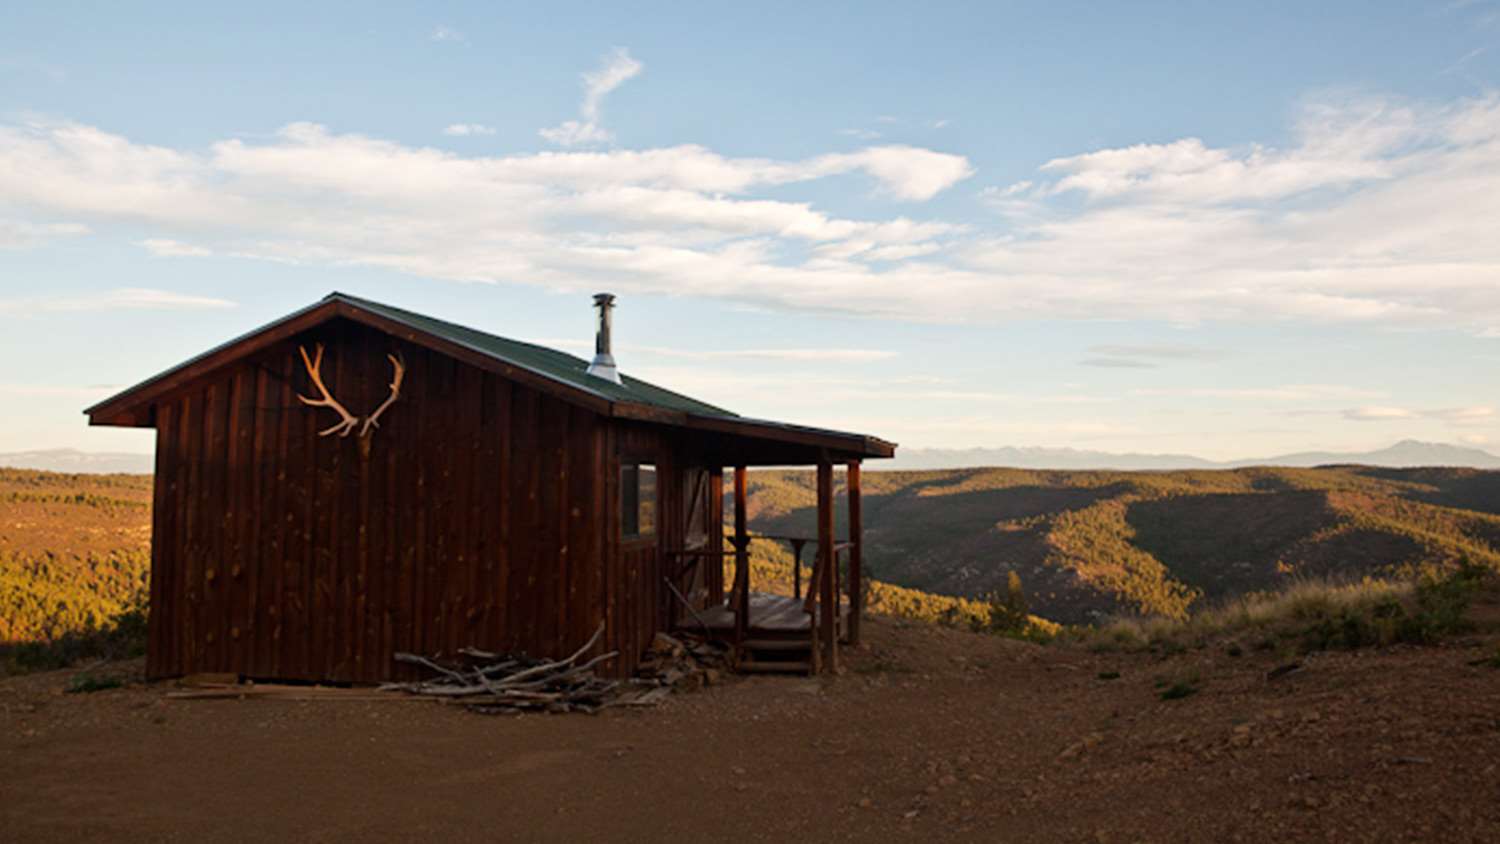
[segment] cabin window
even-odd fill
[[[621,514],[622,534],[626,539],[648,537],[655,534],[656,472],[653,464],[627,463],[621,466]]]

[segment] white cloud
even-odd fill
[[[966,157],[903,145],[894,145],[868,148],[852,153],[826,155],[814,161],[814,168],[826,174],[849,172],[859,170],[874,176],[889,193],[902,200],[926,201],[972,175],[974,171]]]
[[[698,295],[726,296],[750,303],[783,304],[775,289],[796,285],[795,277],[809,270],[844,275],[857,285],[863,251],[874,260],[896,260],[902,253],[927,254],[963,230],[950,224],[906,219],[860,220],[833,217],[804,202],[755,198],[753,191],[854,172],[872,177],[882,192],[925,196],[938,183],[928,167],[960,174],[968,170],[964,159],[914,148],[885,148],[797,161],[728,158],[696,146],[631,151],[557,152],[499,157],[469,157],[354,135],[336,135],[315,124],[290,124],[269,141],[225,140],[198,154],[148,146],[77,124],[29,123],[0,129],[0,201],[67,211],[87,219],[148,225],[163,235],[146,246],[162,254],[201,250],[270,260],[387,267],[415,274],[468,281],[515,281],[573,289],[608,273],[626,291],[682,292],[685,279]],[[850,243],[842,257],[798,260],[796,251],[809,244]],[[764,274],[751,291],[737,271]]]
[[[40,121],[0,126],[0,219],[146,227],[158,238],[226,254],[320,265],[374,266],[440,279],[526,283],[553,289],[586,290],[606,281],[619,291],[721,298],[743,307],[829,311],[914,320],[993,321],[1020,319],[1288,320],[1434,327],[1480,334],[1500,324],[1500,237],[1500,95],[1441,104],[1327,99],[1307,107],[1286,147],[1216,148],[1192,139],[1055,157],[1028,182],[984,192],[999,216],[978,222],[892,216],[887,201],[927,201],[970,177],[973,165],[961,155],[893,144],[793,160],[726,156],[698,145],[475,157],[295,123],[268,140],[223,140],[202,151],[143,145],[90,126]],[[865,179],[885,201],[864,203],[861,217],[839,216],[796,194],[802,184],[835,177]],[[602,93],[630,75],[600,71],[588,83]]]
[[[541,137],[557,145],[565,147],[599,145],[613,140],[613,134],[592,122],[568,120],[557,126],[538,130]]]
[[[582,75],[584,94],[580,107],[580,120],[567,120],[557,127],[542,129],[539,133],[544,139],[561,146],[582,146],[606,143],[613,139],[613,135],[602,127],[602,104],[605,97],[625,82],[639,75],[645,66],[630,55],[625,48],[616,48],[605,56],[599,69]]]
[[[183,257],[208,256],[214,254],[211,249],[170,239],[157,238],[140,241],[140,245],[155,255],[163,257]]]
[[[475,136],[491,136],[496,134],[496,129],[486,125],[474,123],[454,123],[441,130],[444,135],[460,137]]]
[[[37,296],[0,299],[0,314],[34,315],[39,313],[62,312],[104,311],[126,309],[149,310],[194,310],[232,308],[238,306],[235,302],[225,299],[146,288],[120,288],[68,296]]]
[[[90,229],[84,225],[73,223],[37,223],[20,220],[0,219],[0,249],[23,249],[36,247],[58,238],[78,236],[89,233]]]
[[[429,40],[436,42],[446,42],[466,44],[467,40],[466,36],[461,32],[451,27],[444,25],[436,25],[429,35]]]

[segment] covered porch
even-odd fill
[[[748,470],[751,465],[794,467],[784,449],[775,449],[761,461],[746,460],[732,468],[733,520],[719,538],[663,549],[672,630],[699,635],[730,646],[738,670],[810,673],[838,671],[840,646],[859,644],[864,593],[861,459],[894,447],[879,441],[855,453],[818,449],[811,465],[815,474],[816,529],[809,535],[752,534],[748,527]],[[780,543],[792,553],[791,594],[772,592],[769,583],[758,582],[751,563],[751,544],[757,540]],[[703,600],[693,587],[707,567],[722,569],[733,562],[733,579],[724,579],[724,596]],[[837,524],[836,468],[843,467],[848,525]]]

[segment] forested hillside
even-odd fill
[[[1278,590],[1300,579],[1400,578],[1454,568],[1461,559],[1500,567],[1500,472],[1459,469],[1393,469],[1332,467],[1313,469],[1252,469],[1147,473],[977,469],[924,472],[865,472],[866,563],[876,578],[919,590],[974,599],[1004,586],[1011,571],[1020,576],[1034,613],[1064,623],[1085,623],[1114,614],[1154,614],[1178,617],[1213,600],[1249,592]],[[813,476],[808,472],[768,471],[750,474],[750,524],[757,533],[813,535]]]
[[[0,468],[0,665],[9,645],[50,639],[103,626],[137,602],[144,600],[149,568],[151,478],[147,476],[64,474]]]
[[[1316,469],[1253,469],[1151,473],[979,469],[924,472],[865,472],[866,565],[871,576],[870,609],[881,613],[981,628],[992,622],[990,597],[1007,595],[1010,573],[1018,575],[1032,615],[1061,623],[1088,623],[1110,615],[1152,614],[1179,617],[1220,599],[1251,592],[1279,590],[1302,579],[1402,578],[1456,567],[1461,559],[1500,568],[1500,472],[1453,469],[1388,469],[1335,467]],[[150,478],[146,476],[66,474],[0,469],[0,645],[47,640],[101,626],[144,598],[149,566]],[[760,471],[750,473],[750,524],[755,533],[814,535],[812,475],[806,472]],[[760,540],[752,546],[756,588],[790,591],[791,559],[784,545]],[[1033,618],[1028,630],[1045,631],[1051,625]]]

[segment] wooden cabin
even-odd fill
[[[393,653],[452,654],[465,647],[544,656],[569,654],[604,626],[603,649],[620,652],[611,670],[628,676],[658,631],[687,628],[730,642],[744,667],[826,668],[836,665],[839,642],[858,640],[861,605],[860,461],[893,456],[895,445],[870,436],[750,419],[616,372],[609,351],[610,296],[596,297],[601,322],[594,361],[337,293],[184,363],[87,410],[91,424],[156,428],[156,454],[147,672],[153,679],[208,671],[277,680],[372,682],[413,676]],[[746,466],[817,467],[818,536],[789,538],[815,549],[806,597],[764,596],[750,583],[745,505]],[[847,466],[848,526],[834,525],[834,466]],[[733,471],[733,526],[725,531],[725,467]],[[725,584],[725,562],[734,562],[734,582]]]

